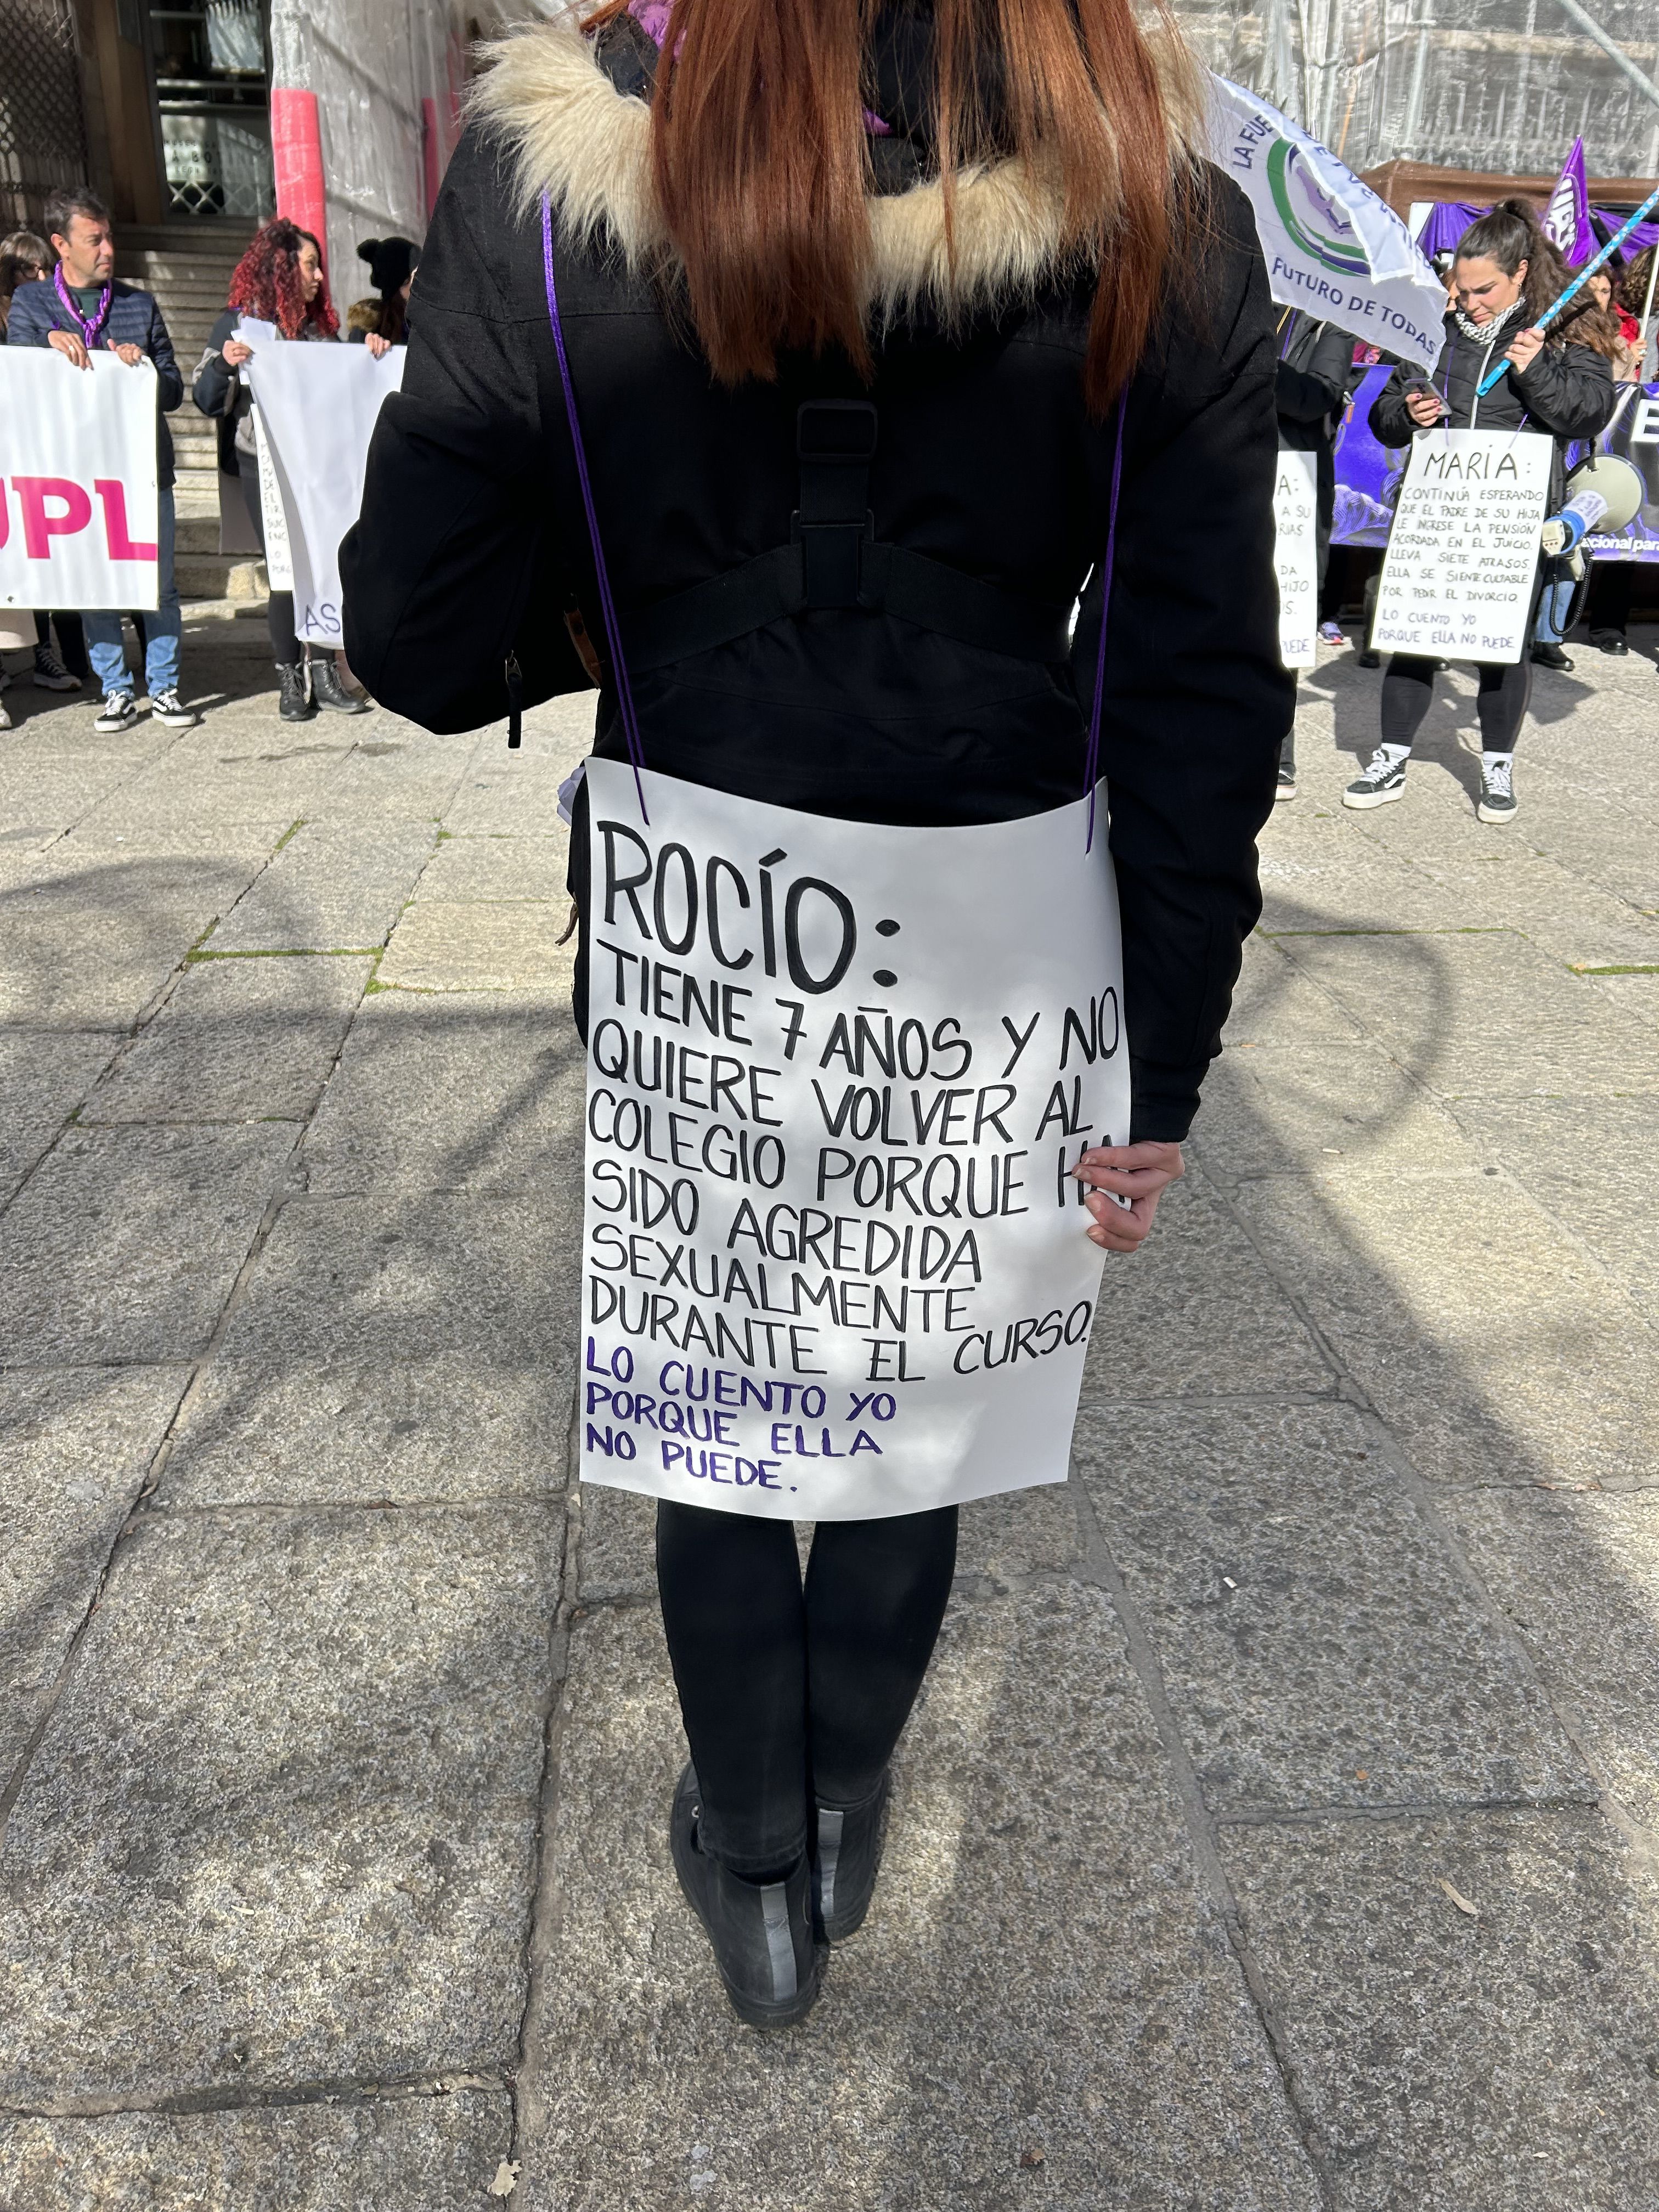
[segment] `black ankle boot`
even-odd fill
[[[304,721],[313,718],[316,709],[311,699],[305,665],[277,664],[280,685],[279,715],[285,721]]]
[[[831,1943],[847,1939],[863,1923],[871,1903],[884,1840],[885,1818],[890,1790],[890,1776],[884,1772],[876,1790],[862,1801],[846,1806],[830,1806],[818,1800],[813,1870],[815,1911],[825,1940]]]
[[[788,2027],[805,2020],[819,1994],[820,1961],[813,1938],[808,1862],[805,1855],[782,1881],[762,1885],[740,1879],[702,1849],[699,1830],[702,1808],[694,1767],[687,1765],[676,1792],[671,1821],[671,1847],[675,1869],[684,1893],[706,1929],[730,2001],[741,2020],[754,2027]]]
[[[358,714],[370,711],[369,702],[348,690],[341,682],[337,665],[331,656],[325,654],[319,659],[313,659],[310,664],[313,698],[319,707],[351,714]]]

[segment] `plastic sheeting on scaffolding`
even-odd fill
[[[1356,172],[1397,160],[1496,173],[1553,175],[1581,134],[1593,175],[1643,178],[1659,173],[1659,110],[1553,0],[1261,0],[1237,11],[1210,0],[1174,0],[1178,20],[1204,60],[1218,73],[1246,86],[1294,118]],[[1659,15],[1650,0],[1585,0],[1589,13],[1641,70],[1659,77]]]
[[[468,38],[474,25],[494,29],[507,18],[535,12],[528,6],[470,4],[465,16],[446,0],[273,0],[270,20],[273,145],[278,209],[324,240],[332,295],[340,309],[372,289],[356,246],[364,240],[395,234],[421,241],[446,167],[459,137]]]

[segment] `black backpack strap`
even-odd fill
[[[874,539],[868,484],[878,433],[877,410],[868,402],[826,400],[803,404],[798,416],[799,500],[789,542],[717,577],[621,617],[629,665],[641,672],[673,665],[770,624],[817,608],[860,608],[891,616],[969,644],[1023,659],[1057,663],[1068,659],[1071,609],[1015,595],[924,556]]]

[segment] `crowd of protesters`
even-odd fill
[[[20,229],[0,242],[0,343],[51,348],[75,369],[87,369],[92,351],[105,350],[130,368],[149,361],[156,376],[158,607],[132,617],[142,642],[143,687],[151,716],[169,728],[191,728],[201,717],[180,696],[183,619],[177,576],[174,449],[167,418],[184,401],[185,385],[160,306],[152,294],[116,277],[117,245],[108,208],[89,190],[58,193],[45,208],[42,235]],[[252,350],[238,333],[246,318],[268,324],[282,340],[333,340],[347,335],[378,356],[407,339],[409,296],[421,249],[404,238],[368,240],[358,251],[368,265],[375,295],[350,308],[351,329],[343,334],[329,293],[319,240],[280,217],[261,228],[234,270],[226,307],[193,373],[194,405],[217,422],[219,471],[235,482],[263,553],[266,543],[250,391],[242,373]],[[42,611],[33,616],[34,684],[60,693],[81,691],[87,672],[101,693],[94,731],[114,736],[139,720],[137,680],[128,662],[120,609]],[[353,715],[368,711],[369,702],[347,683],[337,656],[300,645],[291,591],[270,593],[269,627],[278,678],[278,712],[285,720],[307,720],[321,708]],[[0,697],[0,730],[12,726]],[[12,679],[0,667],[0,693]]]
[[[1480,216],[1446,260],[1447,341],[1431,380],[1400,366],[1369,413],[1378,442],[1397,448],[1430,423],[1540,429],[1555,440],[1551,507],[1559,507],[1568,445],[1594,438],[1607,422],[1617,386],[1640,380],[1644,343],[1635,313],[1645,299],[1654,249],[1589,280],[1579,310],[1540,339],[1532,322],[1571,276],[1529,203],[1511,199]],[[148,359],[156,370],[159,607],[137,619],[150,713],[169,727],[190,727],[199,717],[180,696],[181,609],[175,573],[174,454],[165,416],[182,403],[185,386],[155,298],[115,277],[116,244],[107,211],[93,193],[59,194],[46,208],[44,236],[20,230],[0,242],[0,341],[52,348],[78,368],[100,347],[130,365]],[[421,248],[403,237],[366,240],[357,248],[374,289],[340,319],[331,301],[318,239],[281,217],[263,226],[242,257],[190,387],[195,405],[216,422],[219,471],[234,484],[263,554],[266,534],[243,321],[252,318],[288,342],[358,342],[377,355],[408,340],[410,298]],[[1476,704],[1482,739],[1481,819],[1505,821],[1516,811],[1513,761],[1536,666],[1571,670],[1563,640],[1582,615],[1593,647],[1623,655],[1638,568],[1632,562],[1573,560],[1571,549],[1540,559],[1529,622],[1530,650],[1517,665],[1482,667]],[[1334,325],[1288,309],[1280,316],[1277,398],[1281,446],[1317,456],[1316,547],[1325,641],[1346,641],[1324,596],[1334,520],[1336,441],[1357,384],[1379,356]],[[139,707],[118,611],[95,610],[33,616],[33,684],[50,691],[78,691],[86,669],[102,691],[95,730],[111,735],[134,725]],[[1382,674],[1378,749],[1343,797],[1351,807],[1379,806],[1401,795],[1413,743],[1432,699],[1437,660],[1395,653]],[[291,591],[271,591],[267,616],[283,720],[304,720],[322,709],[356,714],[368,709],[339,659],[299,640]],[[1279,766],[1279,798],[1296,796],[1294,738],[1286,738]],[[1474,390],[1499,347],[1509,372],[1480,403]],[[1361,641],[1360,664],[1377,667],[1380,657]]]

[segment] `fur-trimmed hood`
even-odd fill
[[[652,178],[650,111],[643,98],[617,90],[588,39],[568,19],[512,33],[485,50],[490,65],[472,88],[470,113],[507,150],[520,214],[526,214],[546,192],[566,232],[583,243],[604,243],[620,252],[631,273],[646,275],[673,264],[673,249],[656,203]],[[954,252],[947,246],[944,190],[935,178],[918,181],[900,193],[871,195],[870,307],[891,317],[926,309],[949,315],[1034,291],[1064,272],[1068,257],[1059,185],[1009,161],[964,172],[955,189]],[[1160,56],[1170,106],[1183,146],[1191,146],[1187,57],[1172,50]]]

